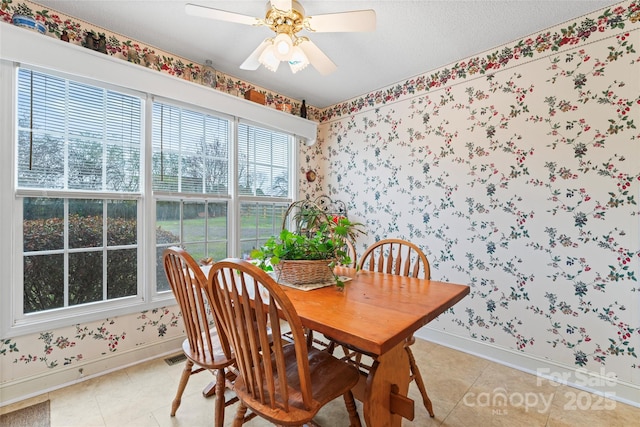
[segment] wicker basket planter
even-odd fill
[[[353,223],[346,218],[346,210],[331,211],[325,204],[321,205],[308,200],[301,200],[290,204],[284,215],[282,230],[278,235],[271,236],[260,248],[251,251],[250,256],[260,268],[271,273],[279,283],[309,290],[334,284],[340,289],[344,286],[345,279],[341,276],[335,276],[331,265],[347,265],[351,263],[350,254],[347,250],[347,239],[353,240],[354,234],[362,232],[360,223]],[[287,226],[293,227],[290,231]]]
[[[329,266],[332,260],[282,260],[274,266],[277,281],[283,283],[298,285],[333,283],[335,282],[333,272]]]

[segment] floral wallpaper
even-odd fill
[[[368,234],[356,243],[360,254],[369,243],[384,237],[399,237],[415,241],[429,257],[433,279],[470,284],[471,294],[429,325],[433,328],[569,366],[613,372],[622,380],[640,386],[640,297],[639,293],[640,237],[638,198],[640,194],[640,78],[640,4],[636,1],[624,1],[613,7],[449,66],[320,111],[310,108],[310,117],[321,121],[319,143],[302,149],[300,173],[314,168],[319,178],[311,183],[301,179],[300,190],[311,197],[325,193],[346,202],[350,216],[367,224]],[[177,307],[169,307],[0,341],[0,368],[3,384],[103,358],[144,345],[184,335]],[[27,2],[0,0],[0,22],[7,26],[15,12],[30,13],[47,26],[47,35],[86,47],[88,32],[105,38],[104,53],[205,85],[212,82],[202,74],[204,67]],[[253,85],[216,72],[214,89],[242,93]],[[267,91],[267,101],[271,106],[288,100],[279,96]]]
[[[555,30],[550,30],[504,46],[495,51],[486,53],[482,56],[467,58],[449,67],[442,68],[430,74],[421,75],[406,81],[327,108],[320,112],[318,119],[322,122],[355,113],[371,107],[387,104],[438,88],[442,88],[462,80],[500,70],[515,62],[520,62],[568,47],[588,42],[595,38],[599,38],[606,32],[622,28],[640,22],[640,2],[632,1],[607,9],[600,15],[587,17],[580,21]]]
[[[299,115],[301,105],[300,101],[287,98],[279,94],[238,79],[215,70],[215,64],[200,64],[157,49],[75,18],[50,10],[30,1],[0,0],[0,22],[12,23],[13,15],[30,16],[40,23],[44,24],[46,36],[52,37],[90,49],[152,69],[238,96],[244,96],[245,92],[252,89],[265,94],[265,105],[280,109],[290,106],[292,114]],[[319,111],[312,106],[306,106],[308,118],[316,121]]]
[[[184,330],[180,318],[179,308],[175,306],[151,310],[128,316],[124,316],[85,324],[77,324],[69,327],[11,339],[0,339],[0,364],[3,374],[3,383],[18,378],[25,378],[57,368],[73,365],[82,366],[82,362],[96,360],[117,352],[130,351],[142,345],[165,339],[184,337]]]
[[[368,235],[356,242],[359,254],[374,241],[387,237],[407,238],[422,247],[431,262],[432,279],[471,285],[471,294],[429,325],[433,328],[571,367],[615,373],[619,379],[640,386],[640,300],[638,280],[640,260],[639,224],[640,156],[640,3],[631,0],[490,52],[322,111],[318,144],[305,150],[301,170],[316,169],[319,179],[313,183],[301,182],[302,190],[312,197],[324,193],[347,203],[349,216],[367,224]]]

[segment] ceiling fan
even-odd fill
[[[268,38],[259,45],[239,67],[245,70],[257,70],[261,64],[268,69],[275,72],[281,62],[287,62],[294,73],[303,69],[310,63],[321,75],[326,75],[336,70],[336,66],[330,58],[325,54],[307,37],[297,35],[300,31],[305,30],[311,32],[359,32],[374,31],[376,24],[376,15],[374,10],[359,10],[310,16],[305,16],[305,10],[297,0],[272,0],[267,3],[267,10],[264,18],[257,18],[242,14],[191,4],[185,6],[186,13],[190,15],[254,26],[266,26],[276,33],[275,37]]]

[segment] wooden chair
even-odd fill
[[[406,240],[390,238],[381,240],[368,247],[358,262],[358,269],[380,272],[411,277],[430,278],[430,266],[427,257],[418,246]],[[423,399],[423,403],[430,416],[434,417],[433,408],[410,346],[416,342],[413,335],[405,340],[405,347],[409,359],[411,371],[411,380],[415,381]],[[360,363],[360,355],[357,355],[357,362]]]
[[[411,277],[430,278],[430,266],[428,260],[420,248],[416,245],[406,240],[390,238],[379,241],[369,246],[358,262],[359,269]]]
[[[215,426],[222,427],[224,423],[224,408],[238,400],[236,397],[225,400],[224,392],[226,387],[231,387],[231,381],[235,378],[235,374],[228,369],[235,361],[228,342],[224,336],[214,327],[214,318],[206,297],[206,284],[207,280],[197,262],[184,250],[178,247],[172,247],[165,250],[163,254],[164,269],[169,283],[180,308],[187,337],[183,343],[182,348],[187,360],[180,381],[176,395],[172,403],[171,416],[174,416],[181,403],[181,398],[189,379],[191,375],[206,370],[214,371],[216,376],[215,387]]]
[[[228,259],[215,263],[209,275],[207,290],[217,318],[217,323],[228,337],[236,357],[239,375],[233,386],[240,402],[233,426],[241,426],[246,420],[245,414],[248,408],[254,413],[277,425],[303,425],[311,421],[320,408],[337,397],[343,396],[346,404],[351,426],[361,426],[351,390],[359,380],[358,370],[340,361],[328,353],[307,347],[302,324],[294,307],[280,286],[266,273],[251,263],[238,259]],[[293,343],[283,337],[282,333],[288,326],[293,336]],[[272,342],[269,352],[260,350],[268,347],[270,338]]]

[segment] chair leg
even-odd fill
[[[305,331],[306,333],[307,344],[307,348],[311,348],[313,344],[313,332],[312,330],[307,328]]]
[[[412,351],[408,345],[405,348],[407,352],[410,364],[411,374],[412,379],[415,380],[417,386],[422,396],[423,403],[428,412],[430,417],[434,417],[434,413],[431,400],[429,398],[420,372],[417,365]]]
[[[329,354],[333,354],[336,345],[335,341],[331,340],[327,346],[326,350]]]
[[[351,390],[344,394],[344,398],[348,413],[349,413],[350,427],[361,427],[361,423],[359,415],[357,411],[356,406],[353,395]]]
[[[194,362],[189,359],[188,358],[186,362],[181,376],[176,395],[172,403],[171,416],[175,416],[177,410],[181,403],[181,398],[189,379],[191,375],[192,369]]]
[[[241,427],[244,423],[245,419],[245,415],[247,411],[248,408],[241,401],[238,406],[238,407],[235,418],[233,423],[233,427]]]
[[[224,423],[225,398],[225,391],[226,375],[224,369],[219,369],[216,374],[216,378],[215,393],[216,396],[215,401],[215,427],[223,427]]]

